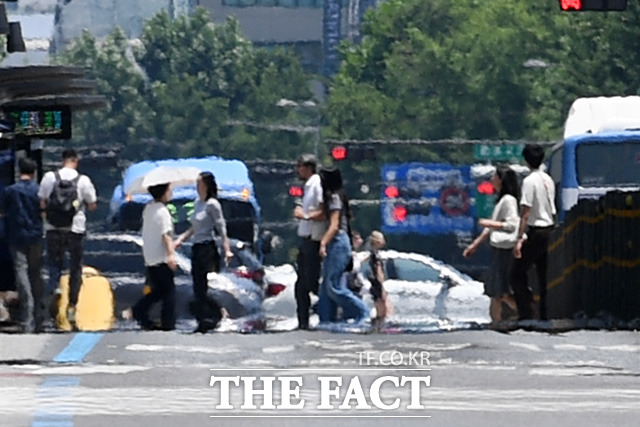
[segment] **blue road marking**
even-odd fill
[[[37,393],[38,402],[30,427],[73,427],[73,417],[75,409],[73,405],[63,405],[55,398],[66,398],[73,397],[80,383],[80,378],[73,376],[59,376],[47,378],[40,386]],[[52,361],[58,363],[81,363],[85,357],[103,337],[105,333],[78,332],[68,344]]]
[[[39,404],[31,423],[31,427],[73,427],[73,417],[74,407],[71,405],[60,405],[55,398],[68,398],[73,396],[81,380],[76,377],[52,377],[45,380],[40,386],[37,393],[37,398]]]
[[[39,421],[32,421],[31,426],[32,427],[73,427],[73,422],[70,416],[68,421],[53,421],[49,420]]]
[[[46,393],[53,387],[75,386],[79,384],[79,379],[76,377],[50,377],[45,380],[41,385],[42,389],[40,391]]]
[[[53,359],[54,362],[61,363],[80,363],[84,358],[94,347],[101,339],[104,335],[104,333],[99,333],[81,332],[76,334],[69,344]]]

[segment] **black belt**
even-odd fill
[[[551,226],[542,226],[544,227],[536,226],[528,226],[528,229],[532,231],[538,231],[551,229],[555,226],[553,225],[549,225]]]
[[[310,236],[301,236],[301,239],[304,240],[308,240],[316,242],[318,242],[321,240],[312,239],[312,237]]]

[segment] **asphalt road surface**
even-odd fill
[[[202,335],[173,332],[120,331],[102,334],[89,333],[28,335],[0,334],[0,425],[5,426],[256,426],[320,426],[336,424],[363,426],[379,425],[488,426],[550,425],[557,426],[637,426],[640,413],[640,334],[632,331],[575,331],[555,334],[519,331],[507,334],[486,330],[422,334],[339,334],[317,331],[254,334],[216,333]],[[272,389],[266,396],[259,391]]]

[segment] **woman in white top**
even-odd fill
[[[489,276],[485,282],[485,294],[491,298],[490,311],[492,322],[499,322],[502,318],[502,302],[506,303],[515,313],[517,310],[510,283],[510,272],[513,262],[512,250],[516,243],[519,221],[518,209],[519,187],[516,174],[509,166],[498,166],[492,180],[493,185],[498,194],[498,200],[494,208],[491,219],[479,219],[478,225],[485,227],[481,234],[464,250],[463,256],[468,257],[472,255],[480,244],[489,237],[492,250]]]

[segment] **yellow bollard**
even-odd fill
[[[113,292],[109,281],[94,268],[85,266],[82,273],[82,282],[76,307],[75,320],[76,328],[81,331],[102,331],[111,329],[115,323],[115,317],[114,313],[115,307]],[[70,332],[73,328],[67,317],[67,310],[69,303],[69,274],[61,276],[59,297],[57,304],[56,324],[59,329]]]

